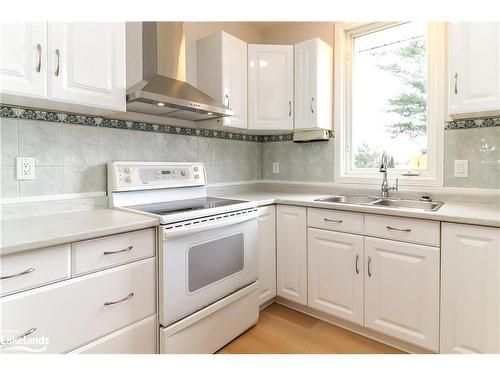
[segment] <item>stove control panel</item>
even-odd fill
[[[150,162],[132,162],[113,162],[108,164],[108,191],[122,191],[167,188],[206,185],[205,169],[203,163],[172,163]]]

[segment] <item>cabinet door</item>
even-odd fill
[[[259,304],[263,304],[276,296],[276,224],[275,206],[270,206],[266,207],[262,207],[258,209],[259,217],[259,224],[258,229],[259,233],[258,246],[258,274],[260,287],[259,296]]]
[[[254,45],[250,44],[248,47],[248,92],[249,90],[248,107],[249,129],[270,130],[293,130],[293,46],[277,45]]]
[[[294,206],[279,205],[277,208],[277,295],[291,301],[306,305],[307,303],[307,273],[306,208]]]
[[[380,332],[434,351],[439,351],[439,248],[365,237],[365,326]]]
[[[445,223],[442,226],[442,259],[441,278],[442,282],[441,311],[441,353],[500,353],[500,229],[468,225]]]
[[[300,130],[320,128],[327,129],[332,129],[332,98],[333,50],[328,44],[318,38],[315,38],[295,45],[294,50],[295,59],[294,63],[295,105],[295,129],[302,129]]]
[[[309,228],[308,233],[308,306],[359,324],[363,324],[363,236]]]
[[[1,52],[0,56],[1,86],[2,94],[14,94],[18,95],[42,98],[46,96],[47,56],[47,23],[42,22],[26,23],[2,22],[0,26],[0,38]]]
[[[49,23],[49,31],[48,38],[49,42],[48,57],[49,72],[48,81],[48,99],[57,101],[113,110],[124,111],[126,106],[125,101],[125,23],[96,23],[86,22],[84,23]]]
[[[450,114],[454,115],[500,111],[500,23],[476,23],[450,23]]]

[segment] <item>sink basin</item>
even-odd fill
[[[360,195],[336,195],[334,196],[329,196],[316,199],[314,200],[318,202],[333,203],[337,203],[381,207],[406,209],[428,211],[436,211],[445,203],[440,201],[426,201],[390,198],[373,197]]]
[[[410,200],[400,199],[382,198],[375,201],[369,205],[376,206],[396,208],[413,209],[431,211],[437,211],[443,204],[443,202],[437,201],[426,201]]]
[[[330,196],[317,199],[314,201],[323,202],[337,203],[352,204],[367,204],[375,201],[379,198],[359,195],[339,195],[337,196]]]

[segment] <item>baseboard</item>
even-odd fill
[[[277,297],[272,300],[266,302],[266,307],[275,302],[279,304],[326,322],[373,340],[411,354],[437,354],[434,352],[405,342],[360,326],[355,324],[308,307],[287,300],[280,297]],[[263,303],[261,310],[265,308]]]

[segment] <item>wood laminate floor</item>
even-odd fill
[[[404,353],[396,349],[325,322],[278,304],[274,303],[261,312],[258,323],[250,329],[217,352],[221,354],[391,354]]]

